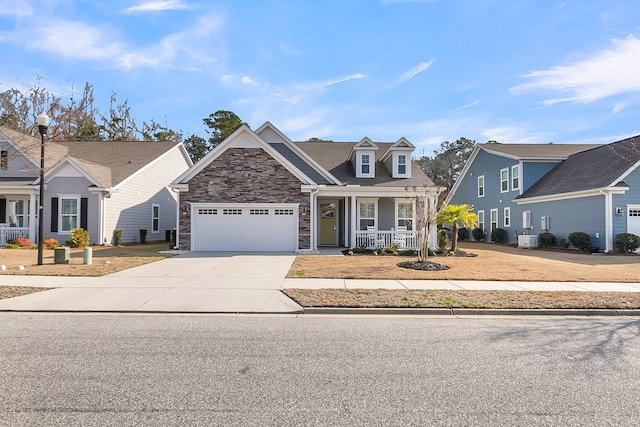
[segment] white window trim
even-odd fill
[[[20,215],[23,219],[23,223],[22,227],[29,227],[29,207],[28,200],[20,197],[12,198],[6,197],[6,218],[0,218],[0,223],[5,223],[9,226],[11,224],[10,219],[10,203],[15,202],[22,201],[23,211]],[[18,217],[18,214],[15,214],[16,218]]]
[[[484,197],[486,193],[485,188],[485,179],[484,175],[480,175],[477,179],[477,194],[478,198],[480,198]],[[482,180],[482,185],[480,185],[480,181]],[[482,194],[480,194],[480,190],[482,189]]]
[[[77,219],[76,224],[76,228],[80,227],[81,217],[80,219],[81,213],[81,195],[58,195],[58,234],[63,235],[71,235],[71,230],[67,231],[63,230],[62,224],[63,224],[62,218],[63,216],[62,209],[62,205],[63,199],[76,199],[76,207],[77,205],[76,216]]]
[[[375,178],[375,153],[367,151],[368,152],[361,152],[357,154],[356,177],[361,178]],[[363,156],[367,155],[369,159],[369,173],[363,173],[362,169],[363,167]]]
[[[412,216],[411,218],[412,230],[415,230],[416,218],[415,219],[416,211],[416,207],[415,200],[413,199],[395,199],[395,224],[396,230],[398,229],[399,225],[399,204],[402,203],[411,203],[412,205]]]
[[[503,193],[508,192],[510,184],[509,183],[509,168],[504,168],[500,170],[500,192]],[[503,179],[503,173],[505,173],[506,171],[506,179]],[[503,184],[505,184],[506,182],[506,188],[503,188]]]
[[[159,233],[160,225],[160,205],[156,204],[152,204],[151,219],[151,227],[152,233]],[[154,225],[154,220],[157,220],[158,227],[155,231],[153,227]],[[158,215],[156,218],[154,215],[155,208],[159,209],[158,210]]]
[[[486,232],[485,225],[485,214],[484,216],[485,211],[483,210],[479,210],[478,213],[478,228],[479,228],[484,232],[482,233]]]
[[[360,222],[361,218],[360,213],[360,207],[361,203],[374,203],[374,226],[377,230],[378,226],[378,198],[369,198],[365,199],[357,199],[357,221],[356,226],[358,231],[368,231],[366,230],[360,230]],[[366,219],[371,219],[369,218],[363,218]]]
[[[394,177],[402,177],[402,178],[410,176],[410,160],[408,155],[404,153],[397,153],[393,155],[394,169]],[[399,168],[400,166],[400,156],[403,156],[405,160],[404,167],[405,165],[405,172],[401,174]]]
[[[509,228],[511,224],[510,211],[510,207],[504,207],[503,212],[503,225],[505,228]]]
[[[511,168],[511,190],[514,191],[519,191],[521,187],[521,182],[520,169],[521,171],[520,165],[513,165]],[[518,185],[516,187],[514,184],[514,179],[515,179],[517,178]],[[517,169],[517,173],[514,173],[514,169]]]
[[[490,226],[492,232],[496,227],[497,228],[499,228],[499,215],[498,210],[499,209],[495,208],[490,210]],[[493,218],[495,213],[495,222]],[[495,224],[495,228],[494,227]]]

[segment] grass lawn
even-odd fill
[[[43,249],[43,265],[37,265],[37,249],[26,248],[16,249],[10,249],[0,248],[0,265],[5,265],[6,270],[0,271],[0,275],[31,275],[54,276],[101,276],[159,260],[173,255],[159,253],[168,249],[168,243],[162,243],[134,244],[117,247],[107,246],[92,246],[92,264],[87,265],[83,264],[83,248],[70,248],[70,264],[54,264],[54,249]],[[18,266],[23,266],[25,270],[19,270]]]
[[[434,256],[429,258],[430,261],[447,265],[451,269],[440,271],[420,271],[398,267],[396,263],[415,258],[395,255],[385,256],[358,255],[346,256],[298,256],[289,272],[288,277],[309,278],[383,279],[474,280],[598,282],[640,282],[640,255],[608,254],[595,255],[573,251],[555,251],[520,249],[510,246],[476,242],[463,241],[459,246],[464,251],[476,254],[478,257],[450,257]]]

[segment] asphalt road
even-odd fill
[[[196,316],[0,314],[0,425],[5,426],[234,426],[364,425],[369,426],[431,425],[456,426],[521,425],[631,426],[640,424],[640,321],[636,318],[530,318],[517,317],[466,319],[422,317]]]

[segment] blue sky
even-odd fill
[[[625,0],[592,1],[392,0],[262,1],[240,0],[207,1],[201,0],[0,0],[0,50],[3,58],[0,70],[0,91],[31,86],[41,75],[41,85],[64,98],[92,83],[100,110],[107,111],[110,92],[116,92],[119,102],[127,99],[138,124],[153,119],[185,134],[207,135],[201,119],[220,109],[232,110],[254,129],[268,120],[296,141],[316,137],[342,141],[357,141],[366,136],[375,141],[394,141],[404,136],[417,146],[417,154],[431,155],[441,142],[463,136],[482,142],[493,140],[504,143],[576,143],[609,142],[640,133],[640,2]]]

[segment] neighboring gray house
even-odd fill
[[[357,143],[319,142],[293,142],[267,121],[254,132],[245,124],[175,181],[172,186],[180,192],[179,200],[178,243],[181,248],[194,251],[315,251],[320,246],[347,247],[387,247],[393,244],[403,247],[416,247],[418,235],[416,223],[421,203],[428,199],[434,205],[438,189],[410,158],[415,147],[403,137],[394,143],[375,143],[366,137]]]
[[[89,232],[91,244],[111,244],[114,229],[121,229],[123,243],[140,241],[140,229],[147,229],[147,241],[165,240],[165,230],[174,230],[177,212],[177,195],[168,184],[193,165],[182,143],[165,142],[47,141],[45,147],[44,237],[54,238],[63,243],[69,239],[71,230],[77,227],[85,228]],[[40,138],[20,133],[0,126],[0,149],[2,157],[0,168],[0,245],[16,237],[29,237],[34,243],[37,239],[40,150]]]
[[[505,229],[510,242],[527,246],[527,238],[518,235],[536,236],[543,231],[551,232],[559,239],[566,239],[571,232],[584,232],[590,235],[592,245],[604,251],[613,251],[615,235],[626,232],[640,235],[640,137],[636,136],[605,145],[551,144],[481,144],[476,147],[446,201],[454,204],[467,203],[473,205],[479,216],[479,225],[490,237],[491,230],[497,227]]]

